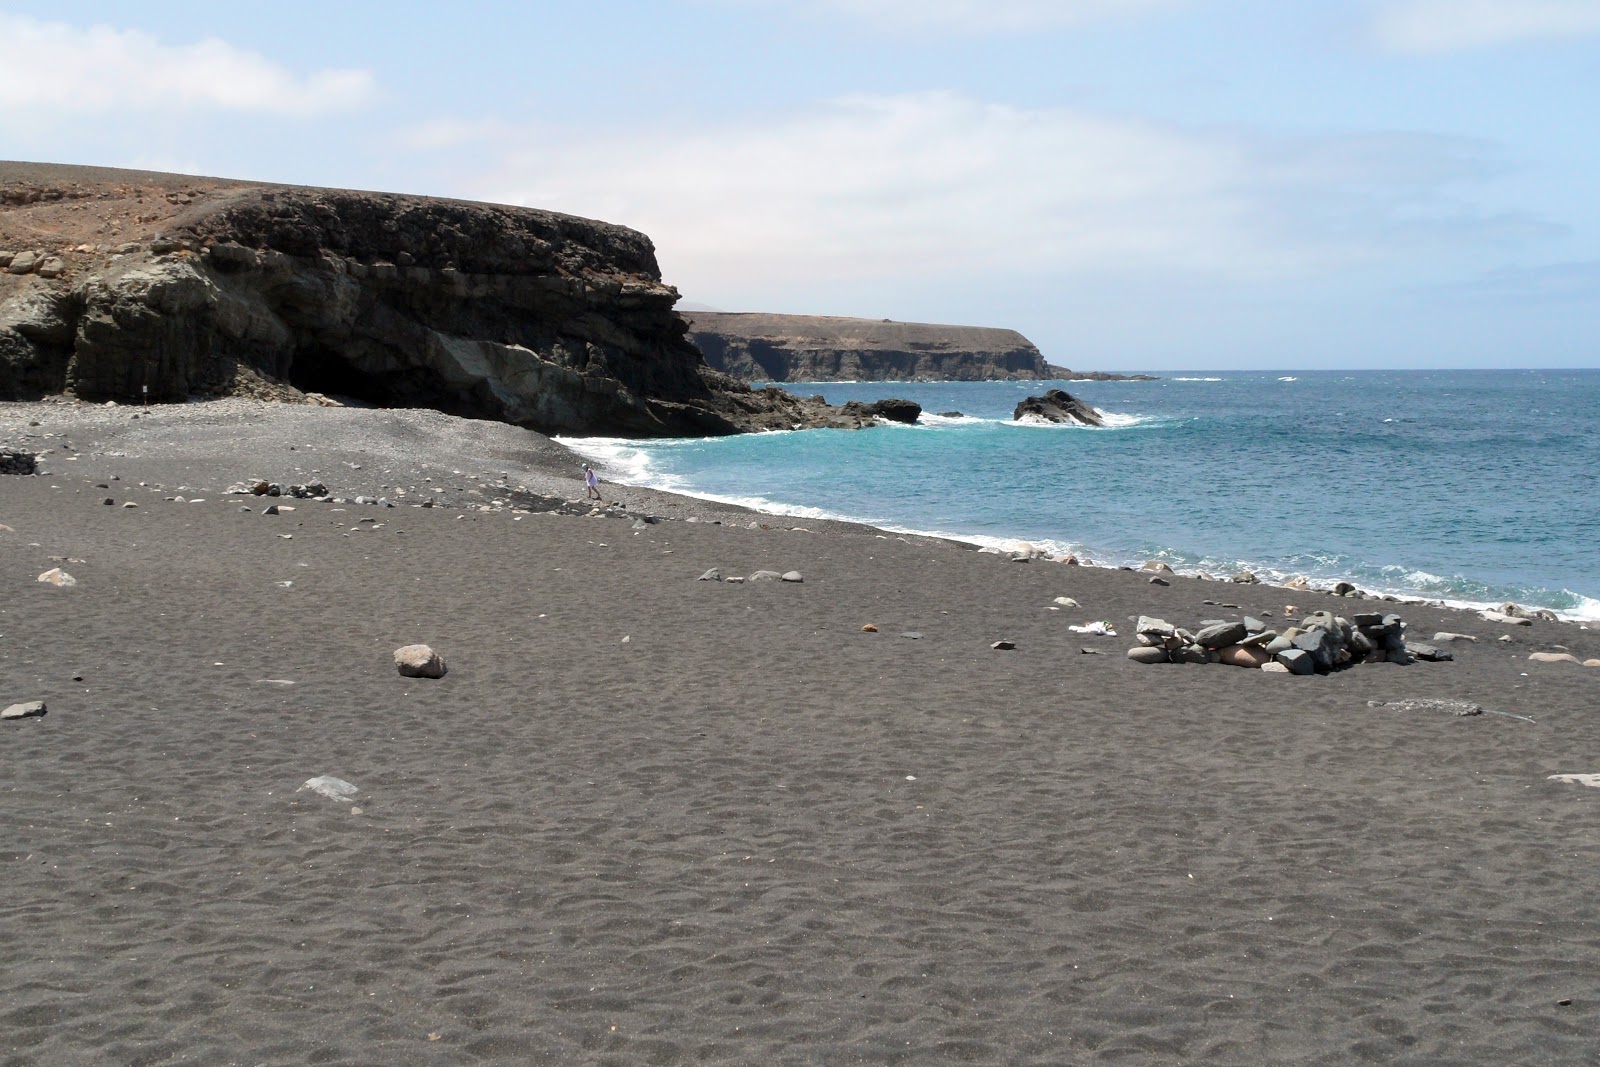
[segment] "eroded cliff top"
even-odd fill
[[[1009,329],[836,316],[696,311],[682,313],[694,331],[713,331],[726,336],[807,343],[831,347],[897,350],[957,351],[978,354],[1007,354],[1020,351],[1038,355],[1038,349],[1022,333]]]

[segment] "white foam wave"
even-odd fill
[[[1225,380],[1220,377],[1174,377],[1168,380],[1187,382],[1219,382]]]
[[[1276,379],[1281,382],[1294,382],[1300,380],[1296,377],[1292,376],[1284,376]]]

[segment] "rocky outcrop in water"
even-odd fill
[[[90,400],[178,402],[192,395],[333,393],[384,406],[427,407],[462,416],[496,419],[542,431],[633,436],[701,435],[813,425],[857,426],[873,420],[775,390],[751,391],[744,383],[705,367],[674,307],[678,292],[662,281],[650,239],[628,228],[549,212],[451,200],[87,168],[0,163],[0,400],[66,393]]]
[[[1042,396],[1030,396],[1015,406],[1013,419],[1033,418],[1058,423],[1067,423],[1098,427],[1105,425],[1103,419],[1096,409],[1063,390],[1051,389]]]

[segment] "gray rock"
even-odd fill
[[[1169,587],[1171,584],[1170,580],[1157,576],[1149,578],[1149,584],[1158,586]]]
[[[1159,618],[1144,616],[1140,616],[1136,622],[1135,633],[1148,634],[1164,637],[1174,636],[1176,628],[1171,624]]]
[[[1258,584],[1259,580],[1253,572],[1245,571],[1240,571],[1232,576],[1231,581],[1241,584]]]
[[[791,583],[800,583],[804,581],[803,576],[800,572],[792,570],[788,572],[784,572],[781,576],[781,581]]]
[[[1475,642],[1479,639],[1475,636],[1465,634],[1450,632],[1436,632],[1433,636],[1432,641],[1437,642],[1451,643],[1464,641],[1467,642]]]
[[[1415,658],[1426,661],[1435,662],[1453,661],[1453,653],[1440,649],[1433,645],[1418,643],[1413,644],[1407,643],[1406,650]]]
[[[1316,668],[1315,661],[1310,653],[1296,648],[1291,649],[1275,654],[1275,661],[1288,668],[1291,673],[1298,675],[1309,675],[1314,673]]]
[[[711,568],[701,575],[697,580],[700,581],[722,581],[723,574],[720,568]]]
[[[1270,643],[1278,639],[1278,631],[1271,629],[1265,629],[1257,633],[1251,633],[1237,644],[1247,646],[1254,646],[1265,645],[1270,647]]]
[[[1014,642],[1007,640],[1001,640],[992,643],[991,648],[995,650],[1013,650],[1017,647]]]
[[[1208,650],[1196,644],[1192,644],[1182,647],[1171,655],[1174,662],[1197,664],[1204,664],[1208,662]]]
[[[15,254],[6,268],[6,272],[15,275],[27,274],[34,270],[41,257],[35,251],[24,251]]]
[[[1137,663],[1148,664],[1167,663],[1171,661],[1167,652],[1162,648],[1148,647],[1141,646],[1130,649],[1127,653],[1127,659]]]
[[[8,720],[32,717],[43,717],[47,712],[45,701],[33,701],[13,704],[0,711],[0,720]]]
[[[1241,621],[1235,621],[1206,626],[1195,634],[1195,643],[1202,648],[1218,649],[1239,643],[1248,635],[1247,625]]]
[[[394,662],[400,674],[405,677],[442,678],[447,672],[447,667],[442,657],[426,644],[414,644],[398,648],[394,653]]]
[[[1245,615],[1242,620],[1246,628],[1246,632],[1251,635],[1261,633],[1267,628],[1265,623],[1259,619],[1249,615]]]
[[[1352,614],[1351,621],[1358,627],[1373,627],[1382,625],[1384,616],[1380,613],[1368,612],[1363,612]]]
[[[1338,663],[1339,642],[1328,629],[1315,627],[1307,630],[1292,640],[1293,649],[1305,652],[1311,656],[1315,667],[1322,670],[1329,670]]]
[[[310,791],[327,798],[351,804],[359,790],[354,784],[336,777],[323,775],[309,779],[295,791]]]
[[[782,575],[778,572],[770,570],[759,570],[749,575],[747,580],[751,582],[778,581],[782,581]]]

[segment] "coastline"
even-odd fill
[[[4,444],[49,444],[47,477],[0,476],[0,703],[47,701],[47,716],[0,723],[8,770],[7,900],[0,902],[0,1053],[20,1062],[662,1063],[961,1062],[1332,1063],[1356,1058],[1576,1062],[1600,1054],[1600,924],[1590,902],[1600,791],[1551,777],[1597,772],[1599,669],[1528,660],[1538,650],[1600,658],[1600,634],[1563,623],[1500,627],[1461,611],[1404,605],[1408,635],[1463,632],[1452,663],[1369,664],[1305,679],[1225,666],[1138,665],[1123,655],[1133,638],[1075,633],[1068,625],[1154,614],[1188,627],[1208,617],[1360,608],[1365,602],[1278,589],[1047,564],[845,523],[788,520],[649,490],[605,486],[625,507],[583,508],[580,460],[538,434],[437,413],[218,402],[143,412],[86,405],[0,405]],[[302,481],[315,473],[344,504],[225,494],[236,481]],[[450,666],[439,680],[399,677],[392,651],[428,642]],[[731,576],[796,569],[802,583],[697,581],[714,566]],[[300,790],[322,774],[357,786],[353,803]],[[77,578],[69,589],[35,581],[54,566]]]

